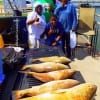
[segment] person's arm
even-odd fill
[[[55,38],[55,42],[57,42],[58,43],[62,36],[60,35],[59,35]]]
[[[38,22],[39,20],[38,16],[37,18],[36,16],[35,18],[28,21],[27,20],[27,25],[33,24],[34,22]]]
[[[52,44],[52,46],[56,46],[61,38],[61,35],[60,35],[58,36],[57,36]]]
[[[53,34],[54,33],[54,29],[51,27],[53,26],[51,26],[47,33],[48,35],[48,36]]]
[[[39,20],[39,18],[38,18],[36,13],[34,12],[30,12],[27,17],[27,19],[26,24],[29,25],[35,23],[33,22],[38,22]]]
[[[61,39],[64,32],[63,30],[64,30],[62,25],[59,21],[58,24],[59,31],[58,35],[55,39],[53,43],[53,45],[57,45],[58,43]]]
[[[55,8],[54,13],[55,15],[59,17],[59,12],[62,7],[62,5],[60,4]]]
[[[76,31],[78,23],[77,16],[76,8],[73,4],[72,8],[73,6],[72,11],[73,22],[72,27],[72,31]]]

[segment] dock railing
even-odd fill
[[[6,9],[2,7],[0,7],[0,16],[12,16],[13,12],[12,9]],[[23,13],[27,13],[32,11],[31,7],[30,9],[25,8],[21,8],[20,12],[21,11]],[[7,12],[4,11],[8,10],[7,11]]]

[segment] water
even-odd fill
[[[96,7],[96,14],[99,14],[100,16],[100,7]],[[95,17],[96,21],[100,21],[100,17],[96,17],[98,16]]]
[[[100,53],[100,29],[99,30],[97,43],[97,51],[99,51]],[[100,6],[98,7],[96,7],[96,14],[99,14],[100,15]],[[98,22],[100,22],[100,16],[99,17],[95,16],[95,20]],[[100,28],[100,24],[99,23],[99,28]]]

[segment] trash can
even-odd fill
[[[4,41],[2,35],[0,33],[0,48],[3,48],[4,46]]]

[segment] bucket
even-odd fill
[[[0,84],[2,84],[3,80],[4,82],[5,76],[4,74],[0,74]]]
[[[4,41],[2,35],[0,33],[0,48],[3,48],[4,46]]]

